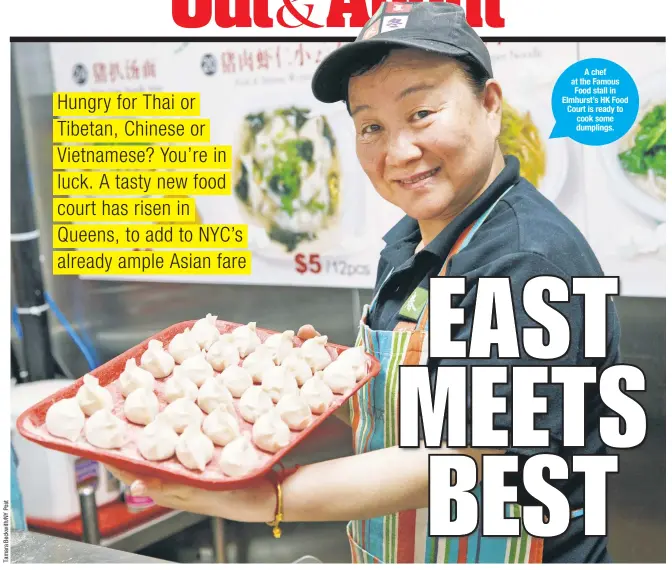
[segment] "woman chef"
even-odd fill
[[[506,453],[518,456],[521,466],[527,456],[544,451],[560,455],[605,453],[597,423],[603,405],[594,384],[585,391],[586,447],[565,452],[562,446],[562,387],[546,385],[537,393],[548,397],[548,413],[537,416],[536,428],[550,430],[550,449],[402,449],[398,447],[398,366],[418,364],[431,368],[474,364],[456,359],[434,362],[422,349],[427,329],[427,293],[431,276],[466,276],[466,293],[461,301],[466,323],[454,331],[454,339],[468,340],[475,300],[476,280],[482,277],[510,277],[519,340],[523,327],[540,327],[522,309],[522,288],[533,276],[557,276],[570,283],[572,276],[601,276],[601,268],[586,241],[572,223],[519,174],[519,161],[502,155],[498,142],[502,120],[503,90],[493,78],[488,49],[466,22],[462,9],[450,3],[388,2],[373,16],[356,41],[334,51],[319,66],[313,80],[314,95],[324,103],[346,101],[356,131],[355,142],[359,162],[379,194],[407,214],[385,237],[386,246],[381,252],[374,301],[364,312],[358,340],[382,362],[381,373],[350,400],[350,420],[354,437],[354,456],[304,466],[284,477],[279,486],[264,482],[255,487],[225,492],[211,492],[116,472],[138,495],[148,495],[159,505],[241,521],[266,522],[350,521],[347,527],[354,562],[465,562],[469,563],[534,562],[609,562],[605,538],[584,536],[582,515],[584,479],[578,474],[550,482],[568,498],[571,512],[570,526],[562,536],[543,540],[526,534],[512,538],[484,537],[480,528],[468,537],[430,537],[428,531],[428,453],[468,453],[479,465],[484,454]],[[571,328],[569,351],[551,364],[605,368],[618,360],[619,327],[613,306],[609,301],[607,358],[588,362],[582,353],[583,309],[580,300],[571,297],[568,303],[549,303],[564,315]],[[477,364],[549,366],[549,361],[536,361],[526,356],[521,341],[520,360],[499,359],[496,354]],[[512,420],[510,413],[495,416],[495,428],[510,429]],[[535,504],[519,484],[518,503]],[[308,325],[298,333],[305,339],[318,333]],[[510,384],[496,385],[498,395],[510,395]],[[520,513],[519,505],[509,505],[509,517]]]

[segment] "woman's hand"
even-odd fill
[[[270,482],[264,481],[244,489],[228,491],[211,491],[165,481],[156,478],[121,470],[115,467],[105,466],[114,476],[128,486],[132,495],[152,498],[153,502],[162,507],[244,522],[266,522],[274,520],[276,504],[276,495],[274,486]]]

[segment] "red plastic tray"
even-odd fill
[[[135,438],[144,428],[127,422],[130,433],[129,442],[120,450],[102,450],[89,444],[82,433],[77,441],[72,442],[50,435],[44,424],[47,411],[53,403],[62,399],[74,397],[83,383],[82,378],[22,413],[17,421],[17,429],[23,437],[42,446],[76,456],[90,459],[136,473],[210,490],[219,490],[240,488],[265,475],[303,440],[309,436],[314,430],[380,371],[380,363],[372,355],[367,355],[369,359],[367,376],[356,384],[354,388],[343,395],[336,395],[330,408],[320,415],[313,415],[313,420],[308,427],[299,432],[292,431],[289,445],[273,455],[258,449],[261,456],[268,458],[257,470],[238,478],[229,477],[218,469],[218,460],[222,448],[215,445],[215,454],[203,473],[185,468],[175,457],[165,461],[152,462],[143,458],[137,450]],[[150,340],[156,339],[162,342],[165,349],[172,338],[195,324],[195,320],[176,324],[155,335],[89,373],[98,378],[101,386],[107,386],[117,381],[128,359],[135,358],[140,365],[140,357],[147,348]],[[109,387],[115,402],[113,413],[126,421],[123,411],[123,398],[118,383]],[[217,325],[221,333],[230,332],[241,324],[218,320]],[[327,349],[334,359],[348,347],[327,343]],[[257,328],[257,332],[262,342],[277,331]],[[160,411],[167,405],[161,388],[154,391],[160,401]],[[252,426],[239,417],[241,431],[251,431]],[[300,346],[303,342],[295,337],[294,346]],[[168,378],[156,380],[159,385]],[[237,409],[238,399],[233,399]]]

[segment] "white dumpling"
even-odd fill
[[[190,357],[200,355],[201,349],[190,328],[186,328],[182,333],[178,333],[170,342],[168,346],[168,351],[174,359],[177,364],[180,364]]]
[[[209,413],[203,423],[203,431],[216,445],[225,446],[240,436],[240,429],[238,421],[236,417],[228,408],[226,404],[222,404]]]
[[[220,334],[216,325],[217,321],[217,317],[208,313],[205,318],[198,320],[193,326],[192,331],[192,335],[195,340],[202,349],[207,349],[219,339]]]
[[[124,369],[119,378],[120,387],[123,396],[126,397],[132,392],[138,389],[143,388],[153,390],[155,383],[155,378],[150,372],[138,366],[134,358],[130,358],[127,362]]]
[[[84,431],[86,439],[90,444],[96,447],[106,449],[115,449],[123,447],[127,440],[127,424],[107,409],[100,409],[93,414],[85,423]]]
[[[233,403],[233,397],[230,391],[220,379],[214,377],[207,380],[199,390],[197,402],[199,407],[207,414],[211,412],[221,404],[225,404],[231,411],[235,413],[235,409]]]
[[[238,364],[240,360],[240,355],[238,350],[234,344],[229,342],[225,338],[224,340],[220,339],[211,346],[207,352],[206,359],[215,371],[221,372],[227,368]]]
[[[337,357],[337,361],[349,364],[353,369],[355,373],[357,381],[362,380],[368,373],[368,364],[369,360],[367,354],[363,345],[356,346],[358,347],[349,348],[344,351]]]
[[[255,445],[261,449],[270,453],[274,453],[287,446],[290,441],[290,429],[280,416],[277,410],[273,409],[261,415],[254,424],[252,432],[252,439]]]
[[[273,353],[271,349],[262,345],[254,352],[244,359],[242,366],[244,368],[250,373],[254,381],[261,384],[262,375],[266,369],[275,367],[276,365],[272,355]]]
[[[180,398],[169,404],[162,413],[173,429],[179,434],[183,433],[186,427],[191,425],[201,427],[203,419],[203,413],[196,403],[186,398]]]
[[[72,442],[76,441],[81,433],[85,423],[85,415],[80,406],[76,398],[68,398],[56,402],[50,406],[47,412],[45,420],[46,429],[53,436],[67,439]]]
[[[355,387],[357,380],[355,372],[348,362],[337,360],[327,366],[323,372],[323,377],[324,381],[335,394],[343,394]]]
[[[175,454],[175,450],[177,443],[179,437],[163,414],[159,414],[156,419],[146,426],[138,437],[137,444],[140,454],[146,459],[152,461],[162,461],[170,458]]]
[[[219,378],[229,390],[234,397],[240,398],[247,389],[253,385],[253,379],[248,370],[240,366],[231,366],[223,371],[217,378]]]
[[[186,468],[194,470],[204,471],[208,463],[211,461],[214,454],[214,444],[201,430],[199,426],[191,425],[187,427],[179,438],[176,447],[176,454],[178,459]]]
[[[298,386],[302,386],[307,380],[313,376],[313,372],[307,361],[300,356],[300,352],[293,352],[294,350],[301,351],[297,348],[292,351],[283,361],[282,366],[289,370],[294,376],[297,382]]]
[[[261,386],[263,390],[269,394],[273,402],[277,403],[282,396],[289,394],[299,394],[299,388],[292,372],[281,365],[271,368],[265,370],[262,376],[262,382]]]
[[[226,475],[233,477],[242,477],[259,468],[261,464],[261,456],[252,443],[250,439],[249,435],[242,435],[235,440],[224,447],[220,455],[219,464],[220,470]]]
[[[100,410],[112,410],[114,405],[112,394],[106,388],[99,385],[99,379],[89,374],[85,374],[83,380],[83,384],[79,389],[76,396],[78,404],[86,416],[90,416]]]
[[[171,374],[175,366],[175,360],[168,352],[164,350],[161,342],[155,339],[149,341],[147,350],[141,355],[141,367],[150,372],[156,378],[164,378]]]
[[[215,373],[213,367],[206,359],[205,353],[201,351],[198,355],[187,358],[183,363],[176,367],[176,371],[179,370],[179,374],[188,378],[198,387],[202,386],[206,380],[213,377]]]
[[[164,398],[170,403],[181,398],[186,398],[194,402],[195,402],[198,396],[199,388],[186,376],[177,367],[173,374],[164,384]]]
[[[154,420],[158,414],[159,410],[159,402],[157,397],[152,390],[141,388],[129,394],[124,404],[124,413],[128,421],[137,424],[146,426]]]
[[[246,325],[238,327],[231,332],[235,345],[239,352],[240,356],[244,358],[252,353],[261,343],[256,331],[256,322],[251,322]]]
[[[306,382],[300,389],[301,396],[311,409],[313,413],[320,414],[326,411],[329,407],[334,398],[332,391],[324,381],[322,372],[318,372]]]
[[[245,391],[240,399],[239,406],[239,411],[242,417],[247,421],[251,423],[255,422],[259,416],[273,408],[273,402],[269,394],[263,391],[261,386],[252,386]]]
[[[312,411],[308,404],[300,394],[288,394],[281,398],[276,407],[278,413],[284,422],[288,425],[290,429],[299,431],[304,429],[309,425],[312,420]]]
[[[305,341],[301,346],[301,354],[311,367],[314,373],[315,372],[323,370],[332,362],[331,356],[326,348],[328,338],[325,334],[321,336],[312,338]]]
[[[283,358],[283,363],[288,359],[293,359],[298,358],[303,359],[301,348],[300,346],[294,346],[291,350],[287,352],[284,359]]]
[[[294,347],[293,341],[295,333],[291,330],[287,330],[283,332],[270,335],[263,344],[266,347],[272,349],[274,362],[279,365]]]

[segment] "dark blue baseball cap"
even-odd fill
[[[413,48],[456,58],[468,58],[483,69],[488,77],[493,77],[490,55],[483,41],[466,20],[465,12],[461,7],[451,3],[421,2],[385,2],[364,27],[355,41],[339,48],[327,56],[318,67],[312,79],[312,92],[319,101],[330,103],[346,100],[349,77],[360,67],[359,61],[369,50],[383,46],[390,48]]]

